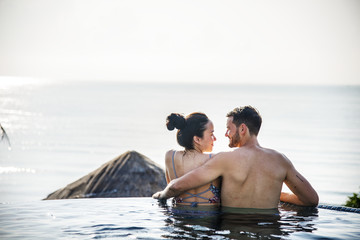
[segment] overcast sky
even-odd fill
[[[203,0],[199,1],[145,0],[79,0],[0,0],[0,76],[25,76],[38,78],[133,81],[204,82],[208,83],[225,82],[231,83],[276,84],[288,83],[303,84],[360,84],[360,0],[338,0],[260,1],[219,1]]]

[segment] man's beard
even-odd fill
[[[230,140],[229,147],[233,148],[234,147],[239,147],[240,145],[240,136],[237,130],[235,134]]]

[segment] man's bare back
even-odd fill
[[[251,147],[241,147],[229,153],[223,153],[222,164],[227,168],[222,176],[222,205],[230,207],[251,208],[276,208],[278,205],[283,183],[286,179],[288,174],[296,174],[292,164],[285,156],[273,150],[263,148],[259,146],[253,146]]]

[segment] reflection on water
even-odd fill
[[[167,226],[171,227],[172,231],[163,237],[174,239],[197,239],[205,237],[209,239],[255,239],[283,239],[295,232],[313,232],[316,228],[313,222],[318,216],[318,212],[316,208],[297,207],[293,206],[279,205],[279,209],[269,210],[247,209],[236,209],[236,211],[232,211],[221,209],[217,210],[198,209],[182,207],[169,207],[162,205],[168,217],[165,221]]]
[[[20,203],[0,204],[0,239],[98,239],[102,238],[113,239],[292,239],[360,239],[360,214],[321,209],[297,208],[293,206],[280,206],[276,213],[268,213],[260,212],[253,214],[246,212],[230,212],[222,213],[217,209],[186,209],[161,205],[156,200],[149,198],[94,198],[90,199],[75,199],[40,201]]]

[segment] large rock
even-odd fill
[[[163,169],[144,155],[134,151],[129,151],[106,163],[94,171],[63,188],[49,194],[45,200],[58,199],[89,198],[112,197],[150,197],[154,193],[163,189],[166,185],[165,175]]]

